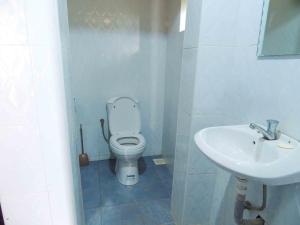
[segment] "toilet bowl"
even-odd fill
[[[116,158],[117,160],[115,169],[117,177],[120,183],[127,185],[133,185],[137,183],[139,179],[138,168],[138,160],[142,155],[144,151],[145,147],[145,139],[140,132],[141,130],[141,124],[140,113],[137,101],[131,98],[127,97],[117,97],[109,100],[107,104],[107,109],[110,138],[109,143],[110,149]]]

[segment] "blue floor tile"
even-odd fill
[[[91,209],[86,209],[85,212],[85,217],[86,225],[101,225],[101,208],[93,208]]]
[[[170,190],[172,189],[172,185],[173,179],[172,181],[172,176],[169,170],[166,165],[160,165],[162,166],[157,166],[155,167],[156,171],[164,186]]]
[[[156,173],[155,169],[153,168],[155,167],[150,167],[152,168],[148,168],[144,173],[139,175],[139,180],[138,184],[144,184],[142,185],[146,184],[155,183],[160,184],[161,180],[160,179]]]
[[[171,179],[172,177],[170,172],[169,171],[169,170],[166,165],[158,165],[160,166],[156,166],[155,168],[158,175],[161,179]]]
[[[83,189],[83,204],[85,209],[87,209],[99,207],[101,206],[101,195],[99,189],[91,188],[86,188],[88,189]]]
[[[91,161],[89,164],[89,165],[81,167],[80,166],[80,170],[81,176],[86,175],[87,175],[91,172],[96,171],[97,173],[98,167],[98,162],[96,161]]]
[[[100,179],[102,178],[111,177],[115,177],[115,168],[116,160],[112,159],[110,160],[104,160],[98,161],[98,170],[100,178]]]
[[[146,200],[160,199],[165,198],[169,198],[170,196],[170,192],[160,183],[154,182],[156,183],[149,183],[143,184],[141,183],[135,186],[131,191],[131,193],[135,201]]]
[[[115,180],[112,180],[101,183],[100,188],[101,186],[101,193],[102,201],[101,206],[113,206],[117,205],[124,204],[132,203],[134,200],[132,196],[130,191],[131,187],[129,186],[125,186],[121,184],[116,180],[118,179],[113,179]]]
[[[99,189],[99,180],[98,173],[96,172],[91,172],[87,174],[81,176],[82,189],[89,189],[93,188],[95,189]]]
[[[151,156],[145,156],[147,157],[142,157],[138,160],[138,164],[139,168],[141,171],[142,173],[145,168],[156,166],[155,165],[153,161],[153,157]]]
[[[129,205],[123,205],[111,207],[104,207],[102,210],[102,225],[143,225],[145,224],[142,213],[139,207],[135,204],[131,204]]]
[[[136,184],[133,191],[136,195],[134,196],[136,200],[150,200],[155,199],[166,198],[170,197],[170,192],[166,186],[164,186],[162,181],[159,177],[156,172],[155,167],[151,167],[146,170],[145,173],[140,175],[140,179],[138,184]]]
[[[145,157],[139,162],[140,170],[139,182],[135,185],[131,186],[127,186],[120,184],[114,172],[115,164],[115,160],[108,160],[93,162],[88,166],[81,168],[81,174],[84,206],[87,225],[172,225],[170,213],[170,204],[169,200],[171,196],[172,177],[166,166],[156,166],[153,162],[151,157]]]
[[[95,189],[99,189],[99,181],[98,164],[95,162],[90,162],[90,165],[83,167],[82,166],[80,170],[81,172],[81,177],[82,189],[89,189],[93,188]]]
[[[168,199],[162,199],[158,200],[152,200],[143,202],[139,202],[138,205],[143,215],[144,220],[146,225],[156,225],[172,223],[172,218],[170,212],[170,200]]]

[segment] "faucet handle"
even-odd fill
[[[276,133],[277,125],[278,127],[279,122],[278,120],[274,120],[271,119],[267,120],[267,131],[272,133]]]

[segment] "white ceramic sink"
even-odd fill
[[[204,129],[195,134],[195,141],[200,150],[211,160],[221,167],[233,173],[237,176],[258,181],[268,185],[282,185],[300,182],[300,146],[298,141],[282,134],[278,140],[270,141],[263,139],[261,134],[256,131],[249,128],[249,125],[241,125],[239,126],[235,126],[213,127]]]

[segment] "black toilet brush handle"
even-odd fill
[[[84,153],[84,148],[83,139],[83,135],[82,124],[80,124],[80,131],[81,145],[81,149],[83,155]]]

